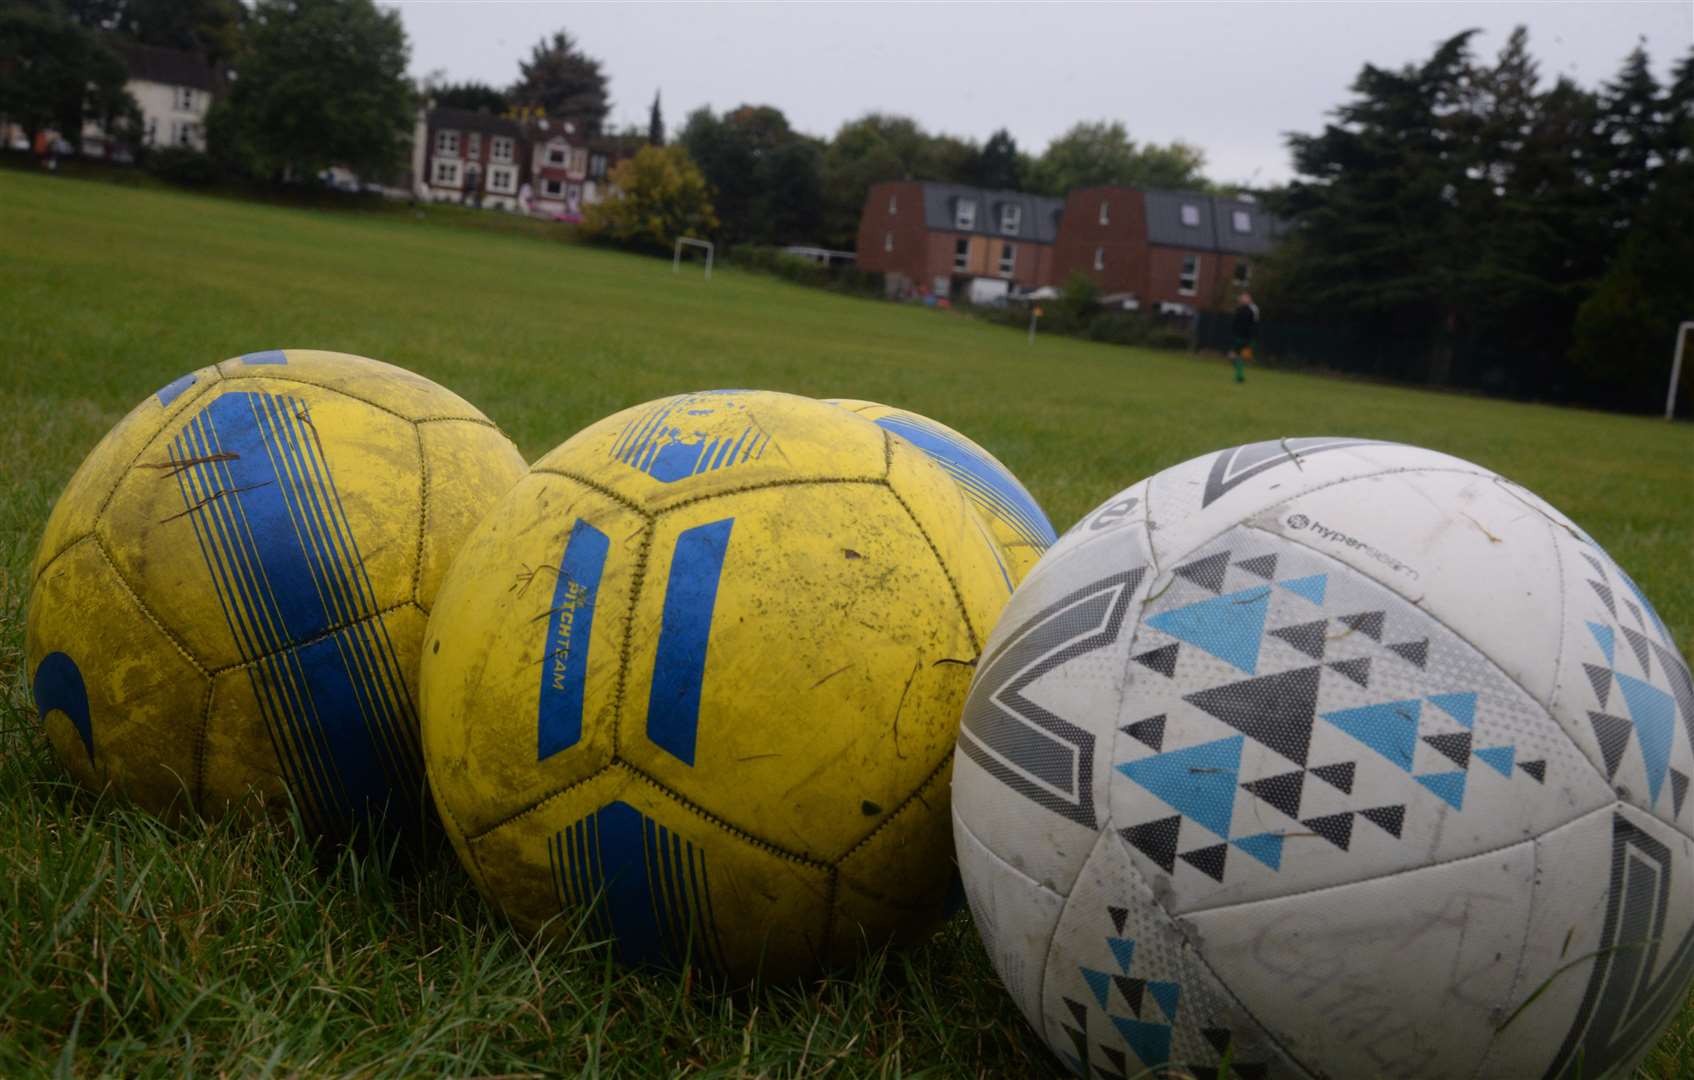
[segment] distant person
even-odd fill
[[[1229,355],[1233,363],[1236,383],[1245,383],[1245,361],[1252,359],[1252,350],[1259,320],[1259,311],[1248,292],[1244,291],[1239,296],[1231,326],[1232,346]]]

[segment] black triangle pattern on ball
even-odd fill
[[[1609,694],[1612,683],[1612,670],[1601,666],[1585,663],[1583,667],[1587,675],[1595,694],[1602,709],[1606,708],[1609,698]]]
[[[1540,760],[1518,762],[1519,768],[1538,782],[1544,784],[1545,780],[1545,760]]]
[[[1201,1034],[1220,1056],[1228,1050],[1233,1036],[1228,1028],[1201,1028]]]
[[[1614,777],[1633,732],[1633,723],[1628,719],[1602,712],[1590,711],[1589,716],[1606,765],[1608,780]]]
[[[1243,783],[1241,787],[1289,817],[1297,820],[1303,791],[1304,772],[1300,770],[1290,772]]]
[[[1165,713],[1123,726],[1120,730],[1155,751],[1162,751],[1166,720]]]
[[[1339,621],[1376,641],[1380,642],[1383,632],[1385,612],[1379,610],[1358,613],[1339,617]]]
[[[1168,678],[1174,676],[1180,645],[1173,643],[1132,657],[1136,662]]]
[[[1224,876],[1228,848],[1228,844],[1218,844],[1181,853],[1180,858],[1206,875],[1221,883]]]
[[[1628,642],[1638,661],[1644,678],[1651,678],[1651,669],[1650,664],[1651,654],[1649,641],[1644,635],[1626,626],[1620,625],[1620,629]]]
[[[1311,666],[1237,682],[1186,695],[1184,700],[1298,765],[1306,765],[1318,694],[1320,666]]]
[[[1590,585],[1601,599],[1614,619],[1617,615],[1617,610],[1612,591],[1609,586],[1598,581],[1588,580]]]
[[[1113,1066],[1121,1073],[1127,1072],[1127,1059],[1125,1054],[1121,1049],[1102,1044],[1101,1049]]]
[[[1672,789],[1673,805],[1673,817],[1680,817],[1683,803],[1687,793],[1690,777],[1671,767],[1669,771]]]
[[[1116,933],[1121,936],[1125,927],[1128,913],[1126,908],[1113,906],[1108,906],[1107,911],[1113,923]]]
[[[1429,735],[1422,737],[1425,743],[1462,768],[1468,768],[1472,744],[1472,733],[1468,731],[1453,733]]]
[[[1369,657],[1362,657],[1353,659],[1332,662],[1326,665],[1332,670],[1346,677],[1361,687],[1368,687],[1371,661]]]
[[[1215,554],[1175,568],[1175,574],[1206,589],[1215,595],[1221,594],[1231,553],[1226,551]]]
[[[1583,557],[1595,571],[1600,578],[1605,579],[1607,575],[1601,562],[1587,552],[1579,552]]]
[[[1062,999],[1079,1026],[1086,1027],[1088,1011],[1084,1004],[1068,997],[1063,997]]]
[[[1133,1014],[1139,1019],[1144,998],[1146,980],[1141,978],[1135,978],[1119,975],[1115,975],[1111,978]]]
[[[1277,555],[1269,554],[1243,560],[1234,564],[1237,568],[1268,581],[1275,577],[1277,561]]]
[[[1071,1040],[1076,1052],[1076,1057],[1082,1065],[1086,1065],[1088,1061],[1087,1039],[1085,1033],[1068,1025],[1061,1025]]]
[[[1387,645],[1389,649],[1416,666],[1421,669],[1426,667],[1427,661],[1429,638],[1413,642],[1394,643]]]
[[[1645,625],[1641,610],[1636,604],[1626,598],[1623,602],[1634,618],[1638,625]]]
[[[1302,653],[1314,659],[1322,659],[1326,646],[1327,619],[1314,621],[1271,630],[1269,634],[1284,641]]]
[[[1401,837],[1405,811],[1405,805],[1393,805],[1364,809],[1357,812],[1395,838]]]
[[[1352,793],[1355,771],[1355,762],[1345,762],[1313,767],[1310,772],[1347,795]]]
[[[1353,824],[1353,812],[1342,812],[1335,814],[1322,816],[1304,820],[1302,824],[1344,851],[1348,850]]]
[[[1174,815],[1169,817],[1147,822],[1120,830],[1120,835],[1125,842],[1146,856],[1168,873],[1174,870],[1181,816]]]

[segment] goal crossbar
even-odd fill
[[[709,281],[711,277],[714,255],[714,246],[712,242],[689,237],[680,237],[676,240],[673,255],[673,273],[679,273],[682,253],[685,246],[701,248],[705,250],[705,279]]]

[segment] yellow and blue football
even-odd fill
[[[539,460],[473,533],[444,581],[430,624],[421,673],[424,752],[441,817],[466,867],[487,897],[523,929],[590,927],[630,963],[674,966],[686,960],[733,982],[806,975],[872,947],[925,936],[945,913],[953,872],[948,800],[951,759],[972,665],[1008,594],[1001,551],[950,477],[914,445],[847,411],[810,399],[770,392],[726,391],[681,395],[632,408],[594,424]]]
[[[913,443],[953,478],[970,503],[975,507],[1006,552],[1008,577],[1015,586],[1058,538],[1043,509],[1007,466],[984,448],[956,430],[918,413],[865,400],[830,399],[830,403],[842,407]]]
[[[142,402],[96,446],[74,475],[50,516],[35,560],[26,634],[28,671],[47,736],[71,775],[94,791],[113,786],[145,809],[217,815],[250,798],[274,808],[295,804],[312,832],[342,838],[376,813],[410,833],[428,818],[416,714],[416,665],[430,606],[450,558],[482,513],[522,475],[525,466],[514,446],[482,413],[448,390],[408,371],[369,359],[327,352],[275,350],[241,356],[182,376]]]

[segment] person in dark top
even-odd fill
[[[1232,346],[1229,354],[1234,366],[1235,382],[1245,383],[1245,361],[1252,358],[1252,347],[1259,319],[1259,311],[1248,292],[1243,291],[1239,296],[1239,302],[1233,316],[1231,327]]]

